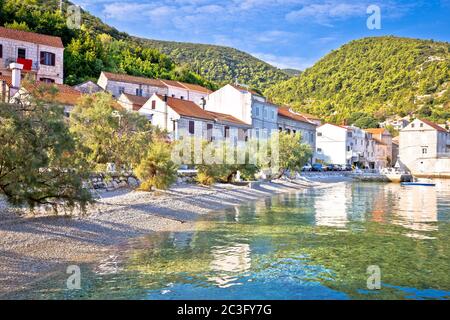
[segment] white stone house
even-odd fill
[[[229,84],[209,95],[206,100],[205,110],[216,112],[230,115],[251,126],[252,126],[258,139],[261,129],[266,130],[269,132],[278,130],[278,106],[275,105],[269,102],[262,96],[256,92],[241,86]]]
[[[442,175],[445,176],[450,176],[450,132],[438,125],[430,121],[423,119],[416,119],[410,123],[407,127],[400,131],[399,154],[399,161],[401,168],[408,170],[415,175],[436,176]]]
[[[240,120],[232,116],[220,113],[208,111],[191,101],[154,94],[137,112],[148,117],[152,124],[168,132],[173,140],[177,140],[182,139],[186,136],[195,136],[210,141],[227,138],[233,141],[243,141],[247,139],[251,126]]]
[[[182,99],[195,102],[199,105],[205,97],[213,91],[198,85],[184,83],[176,81],[156,79],[152,79],[148,78],[108,72],[102,72],[98,80],[98,85],[105,90],[111,93],[114,97],[118,98],[122,93],[150,98],[154,94],[166,95],[170,97]]]
[[[365,129],[365,131],[371,134],[373,139],[375,143],[375,166],[374,164],[375,169],[381,169],[395,166],[393,159],[392,136],[389,131],[384,128],[372,128],[370,129]]]
[[[0,27],[0,75],[10,77],[12,72],[9,67],[11,63],[18,63],[23,65],[22,75],[29,74],[34,81],[62,84],[64,76],[63,64],[64,62],[64,47],[61,38],[57,37]]]
[[[373,138],[372,133],[366,131],[359,128],[355,126],[348,126],[347,128],[352,131],[352,135],[350,143],[351,164],[356,166],[360,168],[369,168],[373,169],[376,168],[376,142]]]
[[[352,130],[344,126],[340,126],[328,123],[317,128],[317,139],[316,143],[317,147],[316,156],[318,161],[327,164],[336,164],[341,165],[352,164],[353,158],[353,149],[352,145],[353,141],[353,134]]]
[[[315,153],[316,149],[316,133],[317,125],[304,117],[300,114],[292,110],[288,107],[278,107],[278,130],[281,132],[286,132],[294,134],[299,133],[302,135],[303,142],[310,145],[312,151]],[[312,163],[316,160],[314,154],[311,161]]]

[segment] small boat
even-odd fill
[[[434,183],[418,182],[405,182],[400,184],[402,185],[400,186],[422,186],[433,187],[437,185]]]

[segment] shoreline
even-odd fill
[[[71,217],[44,215],[19,217],[9,210],[5,204],[0,202],[0,247],[1,254],[0,267],[0,299],[4,299],[28,288],[38,281],[55,272],[66,272],[66,266],[91,263],[98,263],[108,257],[111,252],[135,239],[154,232],[188,231],[192,229],[199,217],[210,213],[279,194],[297,192],[306,188],[317,187],[328,187],[330,184],[352,180],[342,177],[329,177],[328,179],[262,182],[253,188],[231,185],[220,184],[210,187],[195,185],[177,185],[168,190],[150,193],[127,190],[103,193],[96,203],[88,208],[88,215],[84,217],[75,216]]]

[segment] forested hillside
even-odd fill
[[[369,38],[353,41],[330,53],[299,76],[278,84],[267,90],[266,93],[274,102],[291,104],[304,111],[323,116],[327,121],[341,122],[354,116],[357,112],[360,117],[365,117],[367,121],[383,119],[387,116],[395,114],[404,115],[412,113],[439,122],[450,120],[450,43],[394,37]]]
[[[241,83],[245,84],[255,89],[262,91],[279,82],[289,79],[291,76],[288,72],[278,69],[246,53],[233,48],[213,45],[185,43],[140,39],[139,40],[144,47],[148,47],[155,48],[166,54],[177,63],[182,64],[186,64],[193,70],[207,79],[222,84],[233,82],[237,79]]]
[[[261,91],[276,83],[291,78],[288,74],[250,55],[232,48],[208,45],[156,41],[136,38],[130,36],[104,23],[98,18],[82,11],[82,20],[83,26],[81,30],[72,30],[67,27],[65,15],[59,12],[59,0],[0,0],[0,25],[25,30],[46,34],[60,36],[66,48],[65,55],[65,65],[66,83],[75,84],[85,80],[97,78],[101,70],[105,70],[113,72],[124,72],[134,75],[171,79],[199,84],[214,89],[219,85],[237,80],[254,88]],[[64,0],[64,9],[71,3]]]
[[[201,77],[187,67],[177,65],[168,57],[155,49],[142,47],[129,36],[101,22],[101,20],[85,12],[82,12],[82,29],[71,29],[67,26],[65,14],[59,12],[59,0],[24,0],[19,2],[14,0],[0,0],[0,25],[13,28],[61,37],[66,48],[64,58],[65,82],[71,85],[90,79],[96,79],[102,70],[156,78],[170,79],[203,85],[212,89],[216,88],[215,84]],[[70,3],[64,1],[64,13]]]

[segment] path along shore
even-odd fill
[[[311,181],[306,179],[289,182],[284,180],[262,183],[253,188],[230,185],[216,185],[212,187],[204,187],[196,185],[183,185],[175,186],[168,191],[148,193],[128,190],[123,190],[101,194],[96,204],[89,207],[87,216],[81,217],[66,217],[50,215],[19,216],[0,198],[0,299],[7,298],[15,292],[25,289],[53,272],[65,272],[68,265],[99,262],[106,258],[111,251],[133,239],[153,232],[170,231],[180,231],[192,229],[196,220],[201,215],[282,193],[294,192],[305,188],[316,187],[327,187],[331,183],[338,182],[347,179],[342,177],[333,177],[327,179]]]

